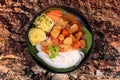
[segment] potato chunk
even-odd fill
[[[61,27],[62,26],[57,26],[53,27],[53,28],[50,34],[51,34],[53,38],[57,38],[60,33]]]
[[[58,38],[61,42],[62,41],[64,40],[64,37],[61,33]]]
[[[64,39],[63,43],[69,45],[71,45],[73,42],[72,37],[68,37]]]

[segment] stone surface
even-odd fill
[[[92,80],[90,79],[99,80],[119,80],[120,78],[120,4],[119,0],[0,0],[0,80],[43,80],[58,79],[58,80],[64,77],[64,78],[72,80]],[[28,26],[30,22],[37,13],[47,7],[51,6],[52,5],[64,5],[69,6],[81,11],[86,16],[90,23],[92,27],[94,34],[94,38],[95,42],[94,44],[94,48],[92,52],[92,56],[86,64],[74,71],[70,73],[64,74],[58,74],[49,72],[38,66],[32,59],[30,55],[28,55],[27,45],[25,40],[26,38]]]
[[[55,74],[52,78],[52,80],[69,80],[69,78],[67,74]]]

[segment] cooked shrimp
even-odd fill
[[[80,31],[76,33],[75,36],[76,39],[79,40],[83,37],[83,33],[84,32]]]
[[[70,33],[74,33],[78,31],[79,30],[79,26],[76,24],[74,24],[70,26],[69,31]]]

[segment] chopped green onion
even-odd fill
[[[59,46],[57,45],[53,47],[54,46],[48,45],[48,49],[51,54],[49,57],[50,59],[54,58],[58,55],[59,51]]]

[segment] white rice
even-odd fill
[[[41,48],[40,45],[36,45],[36,47],[39,52],[38,51],[37,56],[41,58],[44,62],[53,67],[58,68],[66,68],[74,66],[76,66],[81,62],[84,57],[84,53],[83,52],[79,50],[75,50],[66,52],[59,52],[59,53],[55,58],[51,59],[50,59],[48,55],[42,51],[41,52]]]

